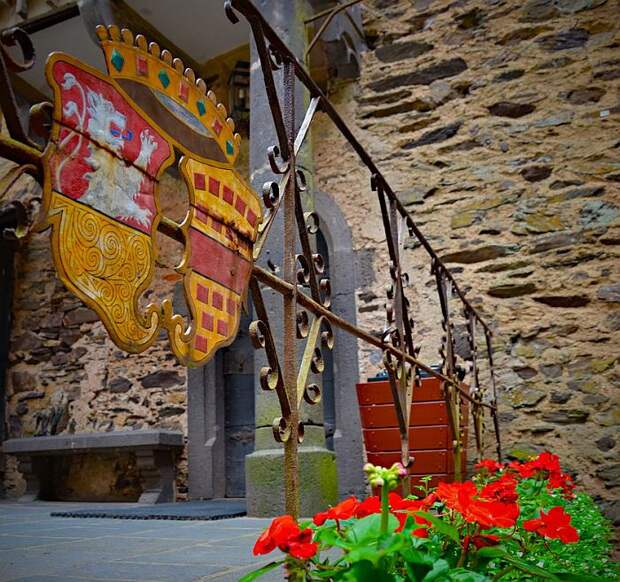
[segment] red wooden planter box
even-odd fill
[[[452,447],[452,432],[450,428],[440,380],[434,377],[426,377],[421,380],[421,387],[414,390],[409,432],[410,454],[416,459],[409,470],[412,480],[412,486],[420,484],[420,477],[431,475],[431,486],[436,486],[439,481],[452,481],[454,477],[454,457]],[[400,439],[398,425],[389,382],[384,380],[356,384],[365,447],[368,462],[387,467],[400,460]],[[463,411],[463,419],[467,419],[467,407]],[[464,447],[463,456],[463,467],[466,463]]]

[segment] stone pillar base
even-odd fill
[[[49,458],[26,455],[20,455],[17,457],[18,463],[18,468],[26,482],[26,490],[17,501],[27,503],[41,499],[46,500],[51,498],[53,469],[52,460]]]
[[[137,503],[145,504],[170,503],[175,501],[175,477],[174,452],[167,450],[137,450],[136,455],[137,463],[143,483],[143,491]]]
[[[248,516],[257,517],[272,517],[285,514],[283,475],[283,461],[284,457],[282,449],[263,449],[246,456],[245,466],[246,478],[246,499]],[[322,447],[300,447],[299,452],[300,486],[300,516],[309,517],[338,501],[338,486],[335,454]]]

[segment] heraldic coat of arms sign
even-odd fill
[[[229,344],[236,335],[252,269],[253,250],[262,216],[260,199],[234,168],[241,139],[225,109],[200,79],[167,51],[128,30],[101,26],[96,29],[105,55],[107,75],[59,52],[49,56],[45,73],[54,93],[52,138],[45,157],[43,228],[51,227],[53,259],[62,282],[99,315],[111,337],[122,349],[136,353],[146,350],[165,328],[177,359],[188,366],[204,364],[218,348]],[[157,251],[156,232],[164,221],[184,247],[182,262],[175,268],[182,277],[191,322],[174,312],[171,299],[140,308],[140,298],[153,280]],[[164,170],[176,161],[176,153],[180,154],[179,169],[187,185],[189,212],[179,224],[162,215],[158,197],[159,182]]]

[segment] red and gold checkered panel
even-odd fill
[[[252,270],[253,244],[256,239],[261,215],[261,207],[258,197],[245,183],[232,168],[218,166],[186,158],[180,166],[191,193],[191,208],[187,240],[184,282],[187,300],[192,314],[192,333],[187,340],[177,336],[173,345],[177,353],[190,365],[203,363],[220,347],[231,342],[236,334],[240,318],[241,304],[245,296]]]
[[[187,180],[194,192],[194,205],[199,210],[231,228],[250,242],[255,242],[261,215],[261,207],[257,196],[245,183],[234,170],[227,168],[221,168],[191,159],[184,166],[184,172]]]
[[[239,322],[241,306],[241,298],[239,294],[193,271],[188,279],[189,290],[192,297],[195,298],[194,307],[196,311],[194,324],[196,331],[192,341],[190,357],[192,361],[200,361],[204,359],[220,345],[225,342],[236,333]]]

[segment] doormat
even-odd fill
[[[67,511],[55,511],[50,513],[51,517],[78,518],[97,518],[143,520],[158,520],[201,521],[216,520],[246,516],[246,504],[244,499],[215,499],[213,500],[155,504],[146,506],[137,506],[129,508],[91,509]]]

